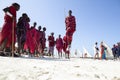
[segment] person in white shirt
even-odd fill
[[[94,47],[95,53],[94,59],[99,59],[99,49],[97,45],[99,43],[96,42]]]

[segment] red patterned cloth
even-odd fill
[[[35,54],[34,53],[38,44],[37,43],[37,39],[36,41],[37,37],[37,31],[33,26],[32,29],[30,31],[30,36],[29,34],[30,38],[29,36],[30,45],[29,43],[30,47],[30,50],[31,54]]]
[[[76,28],[76,24],[75,17],[73,16],[69,16],[65,19],[66,29],[66,39],[68,44],[71,44],[72,40],[73,33],[75,32]]]
[[[15,31],[16,25],[16,21],[15,19],[13,23],[13,18],[14,17],[16,20],[16,10],[14,6],[10,6],[9,8],[9,12],[13,17],[10,16],[11,15],[9,15],[6,13],[5,12],[4,21],[5,21],[3,26],[2,29],[0,37],[1,38],[0,41],[0,45],[7,39],[6,45],[4,46],[9,47],[10,47],[12,43],[12,27],[14,27],[14,44],[16,40],[16,34],[15,36],[16,32],[16,29]]]
[[[54,36],[49,36],[48,39],[49,43],[49,47],[54,47],[55,43]]]
[[[56,47],[58,51],[58,52],[62,52],[63,46],[63,42],[62,38],[57,38],[56,41]]]
[[[76,23],[75,18],[74,16],[68,16],[65,20],[66,25],[66,29],[67,31],[70,27],[71,31],[75,31],[76,27]]]

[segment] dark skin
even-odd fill
[[[60,57],[59,50],[58,53],[59,57]],[[61,38],[61,35],[59,35],[59,38]],[[61,53],[61,58],[62,56],[62,51]]]
[[[46,30],[46,28],[44,26],[43,29],[44,33]]]
[[[26,13],[23,13],[22,16],[26,21],[28,17]]]
[[[52,37],[54,34],[55,33],[51,33]]]
[[[59,38],[61,38],[61,35],[59,35]]]
[[[16,11],[19,11],[20,7],[21,6],[15,5]]]
[[[36,27],[37,24],[38,23],[34,22],[33,27]]]
[[[70,9],[68,13],[70,17],[71,15],[72,17],[72,11]]]
[[[29,21],[30,23],[30,18],[29,17],[26,19],[28,23]]]
[[[2,10],[6,13],[7,12],[9,12],[9,7],[5,8]]]
[[[41,30],[41,26],[39,26],[38,28],[39,32]]]

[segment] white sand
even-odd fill
[[[73,58],[69,60],[63,59],[59,59],[45,58],[41,59],[33,58],[32,59],[28,58],[18,58],[4,57],[0,57],[0,80],[120,80],[120,61],[116,61],[108,60],[107,61],[103,60],[99,60],[85,59]]]

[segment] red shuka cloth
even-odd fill
[[[62,52],[63,46],[63,42],[62,38],[57,38],[56,41],[56,47],[58,51],[58,52]]]
[[[0,41],[0,46],[4,41],[5,40],[7,39],[6,45],[4,46],[9,47],[10,47],[12,43],[12,27],[14,26],[14,44],[16,40],[16,35],[15,37],[16,31],[15,29],[16,25],[16,21],[15,19],[13,23],[13,18],[6,13],[5,12],[4,21],[5,21],[3,26],[2,29],[0,37],[1,38]],[[9,13],[16,18],[16,10],[14,6],[10,6],[9,9]],[[14,24],[15,25],[13,25],[13,24]]]

